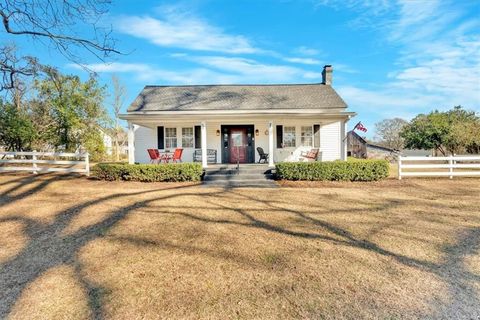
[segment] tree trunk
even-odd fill
[[[119,148],[119,130],[118,119],[116,116],[115,123],[115,132],[114,136],[115,142],[114,140],[115,146],[115,159],[118,163],[120,161]]]

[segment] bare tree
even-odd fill
[[[10,43],[0,47],[0,72],[1,76],[0,85],[0,91],[5,90],[13,90],[12,97],[18,108],[18,96],[24,89],[24,81],[22,81],[22,76],[32,76],[36,74],[39,65],[36,58],[28,56],[22,57],[18,57],[17,53],[17,49],[14,43]]]
[[[57,51],[74,63],[81,64],[85,50],[89,52],[102,61],[113,54],[121,53],[115,47],[115,42],[111,35],[111,28],[106,28],[102,23],[102,17],[107,13],[111,0],[73,0],[69,1],[63,0],[1,0],[0,5],[0,16],[5,32],[13,37],[28,37],[32,40],[43,44]],[[35,74],[36,59],[28,56],[19,59],[11,56],[12,52],[9,45],[0,45],[0,71],[2,75],[2,82],[0,90],[14,88],[15,75],[29,76]]]
[[[392,119],[385,119],[375,124],[375,128],[376,132],[375,140],[379,142],[382,145],[386,147],[399,150],[403,149],[404,144],[404,140],[400,134],[403,128],[408,122],[400,118],[394,118]]]
[[[112,75],[113,91],[113,98],[114,98],[112,107],[114,112],[114,148],[115,160],[118,161],[120,160],[120,154],[119,147],[120,141],[124,135],[122,135],[123,131],[119,124],[119,116],[124,104],[126,95],[126,87],[121,83],[119,79],[116,75]]]

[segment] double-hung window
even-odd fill
[[[176,128],[165,128],[165,148],[176,148],[177,146],[177,132]]]
[[[296,135],[295,126],[284,126],[283,129],[283,143],[284,147],[296,147]]]
[[[185,148],[193,148],[194,144],[194,132],[192,127],[185,127],[187,128],[182,128],[182,147]]]
[[[312,147],[313,145],[313,127],[311,126],[302,126],[301,129],[301,145],[303,146]]]

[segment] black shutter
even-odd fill
[[[276,142],[277,148],[282,148],[283,140],[283,126],[281,125],[277,125],[276,128],[276,137],[277,141]]]
[[[315,124],[313,127],[314,131],[314,136],[313,147],[315,148],[319,148],[320,146],[320,126],[319,124]]]
[[[164,149],[164,127],[162,126],[158,126],[157,129],[157,143],[158,149]]]
[[[195,126],[194,129],[194,137],[195,141],[194,143],[194,147],[198,149],[201,148],[201,126]]]

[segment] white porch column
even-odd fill
[[[206,123],[204,120],[201,124],[201,147],[202,155],[202,167],[205,168],[208,166],[207,157],[207,130]]]
[[[269,152],[269,167],[274,167],[274,148],[273,129],[273,121],[269,121],[268,126]]]
[[[346,120],[343,122],[342,131],[342,136],[341,155],[341,160],[347,160],[348,143],[347,134],[348,134],[347,129],[348,129],[347,124],[348,120]]]
[[[135,160],[135,156],[134,135],[134,125],[132,122],[128,121],[128,156],[129,164],[134,164]]]

